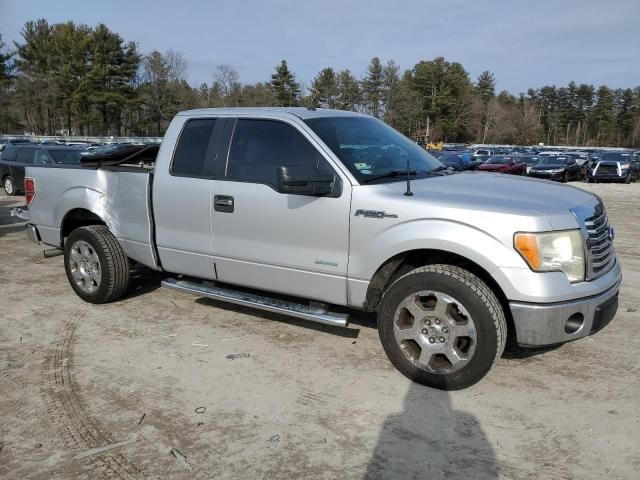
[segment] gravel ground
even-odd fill
[[[9,216],[9,208],[24,201],[0,196],[0,478],[174,478],[269,479],[276,478],[359,479],[419,478],[512,479],[637,479],[640,468],[640,338],[637,331],[640,318],[640,185],[574,184],[598,193],[607,204],[611,222],[617,230],[616,244],[624,272],[619,311],[613,322],[597,335],[552,350],[505,355],[483,381],[468,390],[448,393],[414,385],[393,369],[385,357],[371,319],[364,316],[344,331],[211,301],[159,288],[159,277],[146,274],[124,300],[103,306],[84,304],[67,285],[61,257],[42,259],[41,248],[26,241],[21,225]]]

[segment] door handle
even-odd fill
[[[232,213],[234,210],[234,199],[232,196],[218,195],[214,195],[214,210],[219,212]]]

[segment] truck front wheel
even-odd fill
[[[382,344],[390,360],[399,371],[412,380],[427,386],[447,390],[455,390],[465,388],[481,380],[501,355],[505,347],[507,328],[503,310],[496,296],[482,280],[465,269],[450,265],[436,264],[414,269],[394,282],[383,295],[378,313],[378,329]]]
[[[98,304],[109,302],[122,297],[126,291],[129,281],[129,263],[126,255],[115,237],[105,225],[92,225],[90,226],[77,228],[70,234],[65,243],[64,248],[65,268],[68,279],[73,289],[79,297],[88,302]]]

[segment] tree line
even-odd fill
[[[92,27],[71,22],[51,24],[41,19],[25,23],[21,33],[22,40],[9,47],[0,40],[0,133],[142,136],[161,136],[176,112],[193,108],[235,106],[294,106],[323,107],[364,112],[382,119],[413,139],[425,141],[492,143],[615,146],[640,146],[640,87],[620,89],[571,82],[564,87],[546,86],[515,95],[506,91],[496,92],[496,78],[490,71],[484,71],[474,81],[461,64],[441,57],[420,61],[404,71],[392,60],[383,62],[376,56],[359,76],[347,69],[338,71],[329,66],[321,69],[308,86],[299,81],[284,59],[276,65],[270,79],[255,83],[243,83],[232,65],[216,65],[211,82],[192,87],[186,80],[186,62],[182,54],[175,51],[140,53],[135,42],[127,41],[103,24]]]

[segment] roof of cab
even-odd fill
[[[318,108],[314,109],[305,107],[234,107],[232,108],[208,108],[183,111],[177,114],[183,116],[222,115],[261,115],[279,113],[284,113],[293,115],[304,120],[311,118],[325,117],[368,116],[360,113],[342,110]]]

